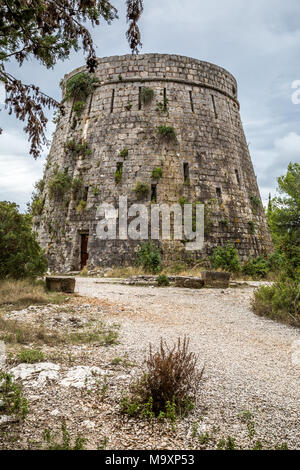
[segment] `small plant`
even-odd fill
[[[182,416],[186,414],[191,410],[193,401],[202,376],[203,370],[199,373],[196,369],[196,365],[197,359],[195,354],[189,351],[189,341],[186,337],[182,340],[178,339],[177,344],[170,348],[167,345],[162,339],[158,350],[154,353],[150,345],[149,354],[145,361],[146,367],[146,372],[136,383],[131,386],[131,396],[124,396],[121,405],[121,410],[126,413],[132,416],[141,415],[153,418],[155,416],[160,419],[167,418],[169,421],[174,422],[178,414]]]
[[[178,202],[182,207],[189,202],[188,201],[185,197],[180,197],[178,201]]]
[[[73,108],[73,112],[76,114],[77,118],[80,118],[81,115],[85,106],[85,102],[83,101],[78,101],[74,103]]]
[[[130,111],[132,107],[132,104],[129,100],[127,104],[125,107],[127,111]]]
[[[154,90],[150,88],[144,87],[142,87],[141,90],[141,96],[142,102],[146,105],[151,103],[154,97]]]
[[[72,156],[75,157],[82,156],[84,157],[92,155],[92,151],[86,141],[85,141],[78,143],[74,140],[76,139],[72,139],[68,141],[64,144],[64,146],[65,150],[71,152]]]
[[[224,220],[223,218],[220,222],[220,223],[222,226],[228,228],[226,229],[230,228],[230,224],[231,225],[229,220],[226,218]]]
[[[122,178],[123,171],[123,167],[121,165],[115,172],[114,177],[115,177],[115,181],[118,185],[121,182]]]
[[[0,370],[0,416],[2,412],[7,415],[14,415],[17,419],[21,420],[25,419],[28,413],[28,403],[27,398],[23,397],[22,386],[15,382],[11,374],[4,372]]]
[[[164,102],[157,102],[156,107],[156,111],[160,113],[160,114],[165,113],[167,112],[168,108],[168,98],[165,97],[163,101]]]
[[[147,195],[149,191],[149,187],[147,183],[144,183],[140,181],[137,181],[136,183],[133,191],[134,191],[138,199],[142,199]]]
[[[52,178],[49,182],[49,194],[50,198],[61,198],[71,189],[72,183],[72,177],[68,174],[66,170],[63,172],[56,170]]]
[[[241,267],[238,255],[237,249],[229,243],[224,247],[218,247],[213,250],[213,254],[210,258],[212,266],[216,269],[220,268],[226,271],[233,272],[241,272]]]
[[[261,207],[261,203],[259,197],[255,195],[251,195],[250,197],[250,201],[252,208],[254,211],[255,212]]]
[[[31,212],[33,216],[38,216],[42,214],[45,202],[45,198],[34,197],[31,203]]]
[[[162,177],[162,171],[161,167],[157,167],[153,169],[152,174],[152,178],[159,179]]]
[[[72,182],[72,188],[73,196],[75,197],[79,195],[77,194],[81,194],[83,187],[83,180],[82,182],[81,178],[74,178]]]
[[[45,356],[43,352],[41,350],[37,349],[23,349],[17,354],[17,358],[18,362],[23,363],[33,363],[42,362],[45,360]]]
[[[169,286],[170,284],[169,278],[166,275],[162,274],[159,277],[158,275],[157,282],[158,286]]]
[[[160,251],[158,247],[151,241],[143,243],[140,247],[137,254],[138,256],[138,265],[143,267],[146,272],[150,272],[154,274],[161,271],[161,265],[162,261]]]
[[[176,134],[174,129],[172,126],[168,126],[160,125],[162,126],[158,126],[157,130],[162,137],[170,141],[176,139]]]
[[[129,152],[128,148],[125,147],[125,148],[121,150],[119,154],[121,158],[122,157],[125,158],[127,157]]]
[[[229,436],[225,439],[222,439],[218,442],[217,447],[218,450],[236,450],[236,447],[235,440],[233,437]]]
[[[105,435],[101,443],[99,444],[98,449],[99,450],[106,450],[109,440],[110,439],[106,436]]]
[[[47,450],[84,450],[87,439],[78,434],[75,438],[73,444],[70,433],[67,428],[65,419],[63,419],[61,426],[61,437],[57,434],[52,434],[52,431],[49,429],[45,429],[43,439]]]
[[[250,220],[248,222],[249,230],[251,234],[255,234],[256,228],[256,226],[254,222]]]
[[[77,209],[76,209],[78,213],[79,213],[83,212],[86,208],[87,204],[87,201],[83,200],[80,200],[78,206],[77,204]]]
[[[76,101],[85,101],[89,94],[93,92],[95,85],[100,81],[96,77],[92,75],[85,72],[83,72],[73,76],[67,81],[65,94],[64,101],[72,99]]]
[[[100,192],[98,187],[94,187],[93,190],[93,194],[96,198],[98,196]]]

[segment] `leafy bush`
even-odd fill
[[[27,399],[23,395],[22,390],[22,386],[15,382],[11,374],[4,372],[0,370],[0,416],[2,412],[6,415],[14,415],[17,419],[21,420],[25,419],[28,413],[28,403]]]
[[[158,275],[157,282],[158,286],[169,286],[170,284],[169,278],[166,275],[162,274],[159,277]]]
[[[19,214],[18,207],[15,203],[6,202],[4,201],[0,203],[0,279],[9,278],[19,279],[28,277],[32,278],[43,275],[47,268],[47,261],[36,239],[36,235],[31,231],[31,216],[27,214]]]
[[[83,180],[82,182],[81,178],[74,178],[72,182],[72,188],[73,196],[75,197],[79,194],[81,194],[83,187]]]
[[[45,360],[45,356],[43,352],[39,349],[24,349],[20,351],[19,351],[17,355],[17,358],[18,362],[23,363],[33,363],[42,362]]]
[[[144,104],[150,104],[154,97],[154,90],[150,88],[146,87],[142,87],[141,92],[141,98]]]
[[[57,169],[54,174],[52,178],[49,182],[49,194],[50,198],[61,198],[71,189],[72,183],[72,178],[67,172],[67,171],[62,172]]]
[[[256,229],[255,223],[251,220],[249,221],[248,222],[249,229],[251,234],[254,234]]]
[[[128,152],[129,152],[128,148],[125,147],[125,148],[121,150],[119,156],[120,154],[120,157],[126,158],[128,156]]]
[[[220,268],[226,271],[233,272],[241,272],[241,267],[238,255],[237,249],[229,243],[224,247],[218,247],[213,250],[213,254],[210,258],[212,266],[216,269]]]
[[[123,169],[121,165],[115,172],[114,177],[115,177],[115,181],[118,185],[121,181],[122,179]]]
[[[152,242],[146,242],[139,247],[138,256],[138,265],[143,267],[146,272],[157,273],[161,271],[161,265],[162,261],[160,251],[158,247]]]
[[[174,128],[171,126],[166,126],[162,125],[157,128],[157,129],[160,135],[168,140],[175,140],[176,138],[176,134]]]
[[[96,77],[92,75],[85,72],[83,72],[73,76],[67,81],[66,86],[65,96],[64,100],[68,100],[73,99],[77,101],[85,101],[89,94],[93,92],[94,88],[94,85],[100,81]]]
[[[75,157],[81,156],[85,157],[91,155],[92,151],[89,146],[87,142],[85,141],[77,143],[74,139],[70,139],[72,140],[67,141],[64,145],[65,150],[67,150],[71,152],[71,154]]]
[[[35,197],[32,199],[31,206],[31,212],[33,216],[38,216],[42,214],[45,202],[45,198],[44,197],[40,198],[39,197]]]
[[[149,187],[147,183],[144,183],[140,181],[137,181],[134,188],[134,192],[135,192],[138,199],[142,199],[143,198],[147,195],[149,191]]]
[[[85,102],[83,101],[76,101],[73,106],[73,110],[77,117],[79,118],[81,115],[85,106]]]
[[[250,198],[250,202],[252,207],[255,212],[261,207],[261,202],[258,196],[254,195],[251,195]]]
[[[158,179],[162,177],[162,169],[159,167],[157,167],[153,169],[152,174],[152,178]]]
[[[274,320],[291,324],[300,327],[300,288],[298,282],[291,280],[286,280],[284,281],[280,281],[270,286],[263,286],[255,291],[252,306],[254,311],[257,315],[269,317]]]
[[[78,213],[80,213],[85,210],[87,205],[87,201],[83,200],[80,200],[77,206],[77,209],[76,209]]]
[[[195,354],[189,351],[189,341],[185,336],[182,341],[179,337],[176,345],[170,348],[167,345],[161,338],[160,348],[155,352],[150,348],[149,354],[145,361],[146,371],[144,375],[133,384],[130,389],[131,393],[130,397],[125,397],[121,403],[121,407],[122,411],[133,416],[138,415],[147,416],[151,418],[155,416],[162,418],[166,417],[172,421],[176,420],[176,414],[186,415],[192,408],[203,372],[198,372],[196,366],[197,362],[197,358]]]
[[[259,257],[247,259],[249,260],[242,266],[242,270],[243,274],[251,276],[256,277],[264,278],[270,271],[270,265],[269,261],[262,256],[257,256]]]

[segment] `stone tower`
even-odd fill
[[[209,63],[176,55],[146,54],[137,56],[127,55],[99,59],[95,74],[99,81],[76,116],[73,100],[65,101],[66,113],[58,122],[48,158],[43,181],[40,185],[39,208],[34,219],[40,242],[48,257],[50,269],[58,271],[79,270],[87,263],[90,268],[134,263],[135,252],[141,241],[125,240],[99,240],[96,236],[96,210],[101,202],[113,203],[117,208],[119,195],[128,195],[128,205],[139,200],[150,206],[152,201],[171,203],[183,201],[204,203],[206,208],[206,228],[204,249],[197,252],[186,252],[182,241],[160,242],[165,260],[202,259],[208,256],[214,247],[231,243],[236,246],[242,260],[271,250],[271,241],[247,144],[240,119],[236,79],[224,69]],[[51,181],[64,173],[63,189],[57,194],[51,190]],[[167,140],[158,131],[159,126],[173,128],[176,138]],[[83,66],[64,77],[62,84],[63,91],[69,78],[86,70]],[[137,183],[143,186],[143,195],[137,193]]]

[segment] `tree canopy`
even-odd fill
[[[72,50],[78,51],[81,44],[86,58],[86,62],[89,72],[94,72],[97,65],[95,50],[90,31],[84,24],[88,21],[92,27],[97,27],[102,22],[110,23],[118,18],[117,9],[107,0],[0,0],[0,80],[4,82],[6,93],[6,104],[9,114],[15,113],[16,117],[22,121],[26,121],[25,131],[28,135],[31,143],[30,153],[35,157],[39,156],[42,145],[47,143],[45,132],[47,121],[44,108],[59,108],[63,115],[63,106],[54,99],[44,93],[34,84],[25,84],[19,79],[11,75],[7,70],[7,66],[10,60],[15,59],[21,67],[24,61],[32,56],[39,61],[41,65],[47,68],[53,67],[57,61],[66,59]],[[126,35],[132,52],[137,53],[142,45],[138,23],[140,17],[143,10],[143,0],[126,0],[128,28]]]

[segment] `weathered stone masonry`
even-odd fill
[[[48,256],[50,269],[57,271],[80,270],[82,236],[87,235],[88,266],[97,267],[133,263],[138,242],[127,240],[101,241],[96,238],[96,210],[101,201],[118,205],[119,195],[127,195],[129,204],[138,201],[133,190],[137,181],[148,184],[149,189],[142,202],[151,205],[151,198],[156,197],[157,202],[174,203],[185,197],[188,202],[201,201],[207,205],[207,226],[206,241],[203,251],[192,254],[186,251],[182,242],[161,242],[164,259],[203,258],[211,253],[212,248],[230,242],[235,244],[242,259],[270,251],[271,242],[252,164],[240,119],[236,80],[226,70],[210,63],[175,55],[147,54],[138,56],[127,55],[99,59],[96,72],[99,82],[92,95],[88,97],[82,116],[74,128],[73,102],[66,102],[66,115],[60,119],[55,132],[44,176],[45,185],[43,190],[44,206],[42,214],[35,218],[39,239]],[[83,182],[86,207],[78,212],[78,201],[71,191],[61,200],[49,197],[49,182],[56,168],[66,171],[72,178],[80,178]],[[91,151],[91,155],[74,155],[64,149],[64,143],[74,138],[77,142],[86,141]],[[172,126],[176,131],[176,140],[168,141],[162,138],[157,131],[159,125]],[[151,88],[154,92],[153,101],[144,105],[141,95],[143,87]],[[152,178],[152,170],[158,167],[162,169],[162,178]],[[115,171],[122,167],[121,182],[115,182]],[[83,66],[64,78],[63,84],[74,74],[85,71]],[[119,155],[124,148],[128,148],[128,155]]]

